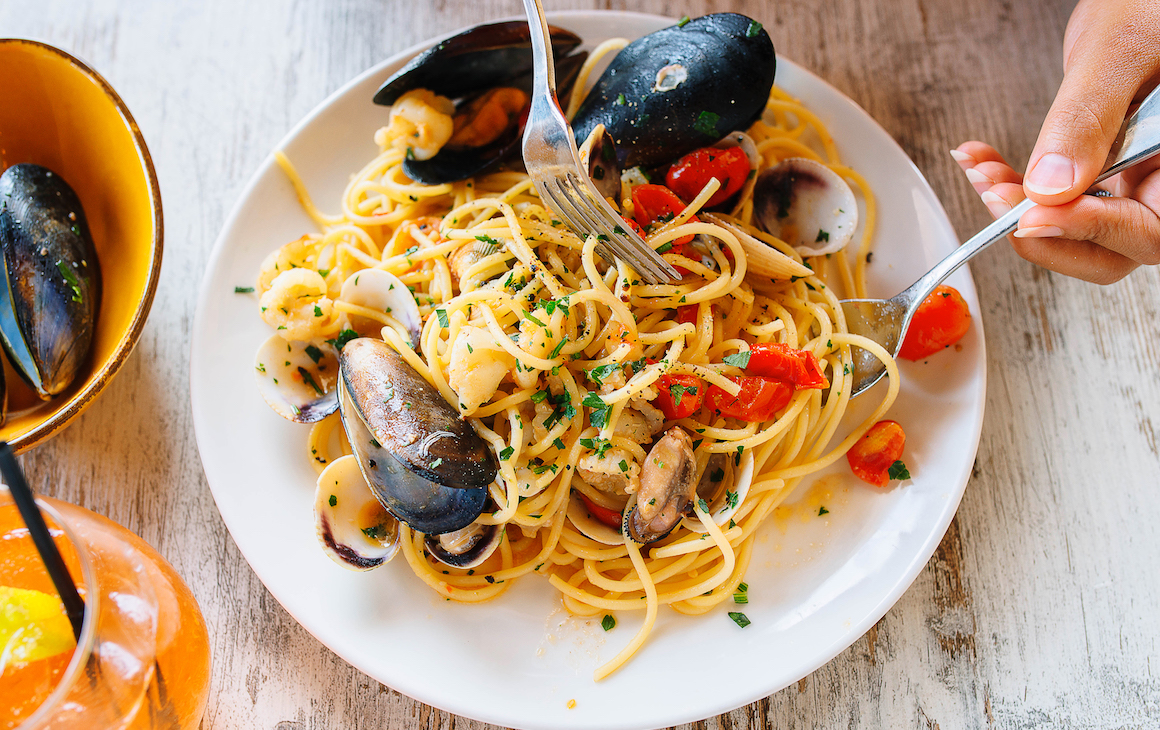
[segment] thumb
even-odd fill
[[[1089,188],[1103,169],[1109,151],[1121,127],[1130,104],[1140,85],[1140,80],[1131,78],[1107,78],[1111,76],[1128,76],[1125,68],[1119,73],[1109,73],[1108,58],[1100,61],[1091,55],[1073,60],[1041,129],[1035,148],[1029,160],[1024,186],[1026,196],[1041,204],[1058,205],[1072,200]]]
[[[1042,127],[1034,150],[1029,160],[1023,186],[1026,195],[1041,204],[1058,205],[1074,199],[1090,187],[1105,165],[1110,148],[1120,129],[1133,98],[1160,65],[1160,58],[1156,52],[1160,31],[1160,14],[1154,0],[1122,0],[1110,3],[1103,0],[1080,0],[1069,21],[1065,39],[1065,76]]]

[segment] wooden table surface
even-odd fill
[[[1145,270],[1104,288],[1038,270],[1001,245],[971,263],[985,318],[988,371],[986,414],[975,470],[955,520],[934,556],[899,602],[867,634],[814,674],[758,703],[691,725],[697,728],[1160,728],[1160,578],[1160,270]],[[518,0],[246,0],[42,0],[0,3],[0,34],[41,39],[81,56],[107,77],[126,101],[150,145],[164,197],[166,246],[160,286],[144,336],[123,371],[91,409],[64,433],[22,458],[40,490],[107,515],[143,536],[174,564],[199,599],[211,634],[215,673],[203,728],[481,728],[485,725],[427,707],[360,674],[315,640],[274,601],[239,553],[218,515],[198,458],[188,396],[189,341],[197,287],[217,233],[251,173],[295,122],[343,83],[376,62],[432,35],[523,11]],[[946,150],[972,137],[990,141],[1022,167],[1062,75],[1060,43],[1073,2],[1066,0],[639,0],[547,0],[548,9],[627,9],[675,16],[730,10],[747,13],[765,24],[779,52],[814,71],[858,102],[896,139],[927,176],[964,239],[990,219]]]

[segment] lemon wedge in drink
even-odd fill
[[[36,590],[0,586],[0,675],[6,665],[18,666],[74,649],[75,642],[71,626],[59,597]]]

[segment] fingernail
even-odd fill
[[[976,163],[975,159],[970,155],[955,149],[953,149],[948,152],[957,163]]]
[[[969,182],[973,184],[983,183],[988,184],[993,184],[996,182],[974,168],[969,168],[965,170],[965,174]]]
[[[981,199],[993,216],[997,218],[1008,212],[1012,208],[1005,200],[996,194],[988,190],[981,194]]]
[[[1075,165],[1073,161],[1057,153],[1048,153],[1039,159],[1028,173],[1025,180],[1026,187],[1031,191],[1041,195],[1054,195],[1067,191],[1073,186],[1075,179]]]
[[[1013,235],[1017,238],[1054,238],[1062,236],[1063,232],[1061,228],[1051,225],[1041,225],[1016,230]]]

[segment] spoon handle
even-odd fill
[[[920,303],[946,278],[975,255],[1014,231],[1022,215],[1035,206],[1033,201],[1026,199],[965,242],[894,299],[907,309],[907,320]],[[1149,158],[1160,152],[1160,86],[1149,94],[1123,126],[1111,149],[1104,171],[1096,179],[1097,183]]]

